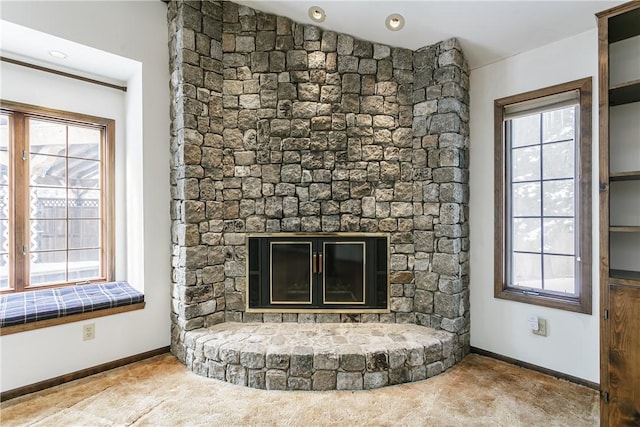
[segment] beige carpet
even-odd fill
[[[428,426],[598,426],[598,395],[594,390],[481,356],[471,354],[461,363],[443,374],[425,381],[367,391],[296,392],[255,390],[201,377],[188,371],[172,356],[167,354],[43,391],[4,402],[0,406],[0,422],[3,427],[28,425],[41,426],[251,426],[259,425],[312,426],[330,425],[349,426],[407,425]]]

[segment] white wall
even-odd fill
[[[5,336],[0,339],[0,388],[4,391],[132,355],[166,346],[170,344],[170,245],[169,190],[169,85],[166,5],[159,1],[99,2],[18,2],[2,1],[1,19],[141,62],[141,71],[131,77],[127,83],[129,90],[122,100],[113,100],[100,88],[72,81],[64,82],[40,75],[30,80],[30,84],[42,84],[41,88],[26,86],[19,90],[21,82],[38,72],[2,66],[2,97],[16,101],[75,111],[82,107],[87,114],[110,116],[90,101],[105,108],[122,107],[120,121],[127,127],[118,130],[120,157],[125,162],[118,167],[118,189],[126,188],[126,197],[118,199],[120,216],[126,216],[125,227],[117,231],[119,251],[126,253],[126,260],[119,259],[118,277],[127,279],[135,286],[144,290],[147,306],[142,310]],[[81,326],[89,321],[96,324],[96,338],[92,341],[82,342]],[[71,96],[79,86],[93,93],[75,101]],[[65,96],[55,93],[67,89]]]
[[[599,359],[598,220],[598,160],[597,33],[595,29],[500,61],[471,71],[471,80],[470,214],[471,264],[471,342],[472,346],[594,382],[599,382]],[[494,238],[494,168],[493,101],[499,98],[570,81],[589,76],[593,77],[593,130],[592,134],[593,160],[592,188],[593,208],[593,315],[580,314],[494,298],[493,264]],[[547,320],[548,337],[535,336],[528,330],[527,319],[532,313]]]

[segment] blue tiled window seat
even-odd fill
[[[144,304],[144,295],[126,282],[108,282],[49,289],[45,289],[4,295],[0,296],[0,327],[4,330],[6,328],[54,319],[58,319],[90,313],[94,313],[101,310],[110,309],[121,307],[135,306],[131,309],[141,308]],[[85,318],[98,316],[81,316]]]

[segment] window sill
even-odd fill
[[[74,322],[136,310],[143,309],[145,305],[143,294],[133,288],[127,282],[112,282],[53,289],[38,290],[21,293],[3,295],[0,304],[0,318],[1,324],[0,335],[5,335]]]
[[[551,308],[587,314],[592,314],[591,308],[590,304],[585,301],[587,299],[572,299],[553,296],[548,294],[532,295],[524,293],[522,290],[508,288],[496,292],[494,296],[497,298],[546,307]]]

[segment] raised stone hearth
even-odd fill
[[[185,338],[187,350],[187,367],[201,375],[236,384],[260,389],[279,390],[351,390],[372,389],[390,385],[423,380],[438,374],[455,363],[453,352],[457,337],[454,333],[413,325],[369,323],[365,324],[342,324],[338,323],[318,324],[283,323],[279,324],[259,323],[225,323],[206,329],[200,329],[187,332]]]

